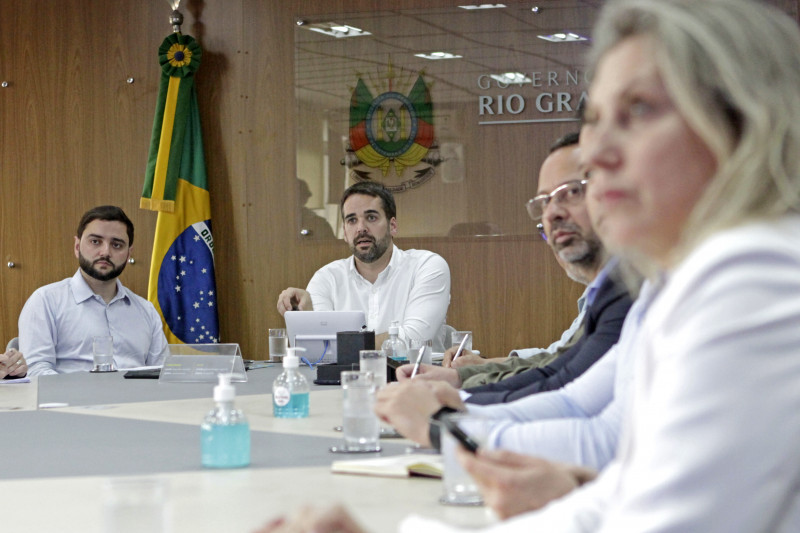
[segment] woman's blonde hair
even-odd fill
[[[800,29],[795,21],[770,6],[746,0],[610,0],[601,14],[593,34],[594,45],[589,59],[590,69],[594,70],[605,53],[627,37],[642,36],[650,38],[655,46],[657,64],[668,91],[682,115],[715,155],[718,163],[717,173],[697,203],[683,231],[683,246],[678,250],[679,258],[712,233],[752,220],[776,217],[800,206]]]

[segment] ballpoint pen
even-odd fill
[[[462,339],[461,343],[459,344],[458,348],[451,361],[451,364],[459,357],[462,352],[465,345],[470,336],[470,333],[466,333]]]
[[[424,351],[426,346],[425,346],[423,342],[423,346],[420,347],[418,354],[418,356],[414,365],[410,378],[413,379],[416,375],[418,371],[423,358]]]

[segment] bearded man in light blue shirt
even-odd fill
[[[134,235],[133,224],[120,207],[113,206],[100,206],[89,210],[81,218],[74,241],[74,252],[80,267],[72,277],[37,289],[27,301],[19,317],[20,350],[26,354],[30,376],[92,370],[92,341],[94,336],[111,336],[113,340],[115,366],[120,369],[162,364],[167,344],[160,317],[152,304],[123,286],[118,278],[129,259]]]

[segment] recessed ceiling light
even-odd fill
[[[532,80],[524,74],[517,72],[508,72],[501,74],[491,74],[490,77],[500,83],[509,84],[507,85],[515,84],[519,84],[532,83]]]
[[[300,26],[303,28],[330,36],[337,38],[344,38],[370,35],[370,33],[364,30],[346,24],[342,24],[331,22],[324,22],[326,23],[306,24]]]
[[[414,56],[418,57],[431,60],[454,59],[463,57],[460,55],[456,55],[451,53],[438,51],[436,52],[432,52],[428,54],[420,53]]]
[[[551,42],[569,42],[588,41],[588,38],[580,35],[573,32],[559,32],[549,35],[537,35],[538,38]]]
[[[457,7],[468,10],[489,9],[501,8],[505,8],[507,6],[503,4],[482,4],[478,5],[462,5]]]

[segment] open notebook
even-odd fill
[[[403,478],[413,476],[419,476],[435,478],[441,478],[443,473],[443,464],[441,455],[425,454],[409,454],[397,456],[370,458],[355,460],[347,460],[333,461],[331,469],[333,473],[339,473],[386,477],[392,477]]]

